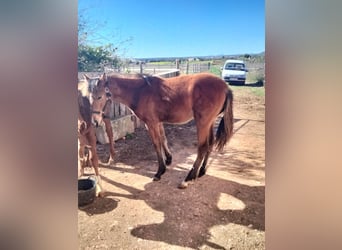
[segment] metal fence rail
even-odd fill
[[[179,69],[182,74],[190,74],[203,72],[208,71],[210,70],[211,64],[207,62],[189,63],[190,62],[180,63],[171,63],[173,62],[165,64],[146,63],[138,65],[129,65],[123,68],[124,73],[125,72],[132,73],[138,73],[155,74],[176,69]]]

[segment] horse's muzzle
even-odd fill
[[[93,125],[97,128],[99,125],[98,121],[93,119],[92,122]]]

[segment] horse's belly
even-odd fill
[[[181,111],[180,111],[178,112],[173,112],[172,114],[168,114],[166,118],[163,122],[173,124],[183,124],[187,123],[193,119],[193,112],[185,113]]]

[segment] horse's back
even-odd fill
[[[162,85],[166,86],[163,91],[158,92],[162,99],[155,98],[156,107],[149,110],[156,110],[160,118],[163,122],[178,123],[186,122],[194,117],[194,113],[204,115],[204,116],[215,117],[223,107],[227,91],[227,84],[219,78],[211,74],[205,73],[199,73],[201,74],[187,75],[183,75],[171,78],[161,79]],[[150,103],[145,105],[152,105]]]
[[[188,75],[184,76],[180,82],[185,86],[187,86],[187,91],[189,91],[193,100],[200,99],[200,102],[204,102],[216,103],[216,102],[220,104],[223,103],[227,92],[228,92],[228,85],[220,78],[212,74],[206,73],[198,73],[200,74]]]
[[[206,73],[199,73],[201,74],[194,75],[195,80],[195,84],[201,85],[202,87],[206,87],[213,90],[214,91],[218,91],[223,90],[223,91],[228,89],[228,85],[220,78],[212,74]]]
[[[228,88],[228,85],[220,78],[212,74],[208,73],[197,73],[199,74],[187,75],[181,75],[176,77],[164,79],[166,83],[166,84],[172,88],[177,88],[181,87],[192,90],[195,86],[198,86],[204,90],[209,91],[221,91],[225,92]]]

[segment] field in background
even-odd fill
[[[246,83],[257,83],[262,86],[265,80],[265,65],[264,54],[257,55],[253,55],[247,58],[244,56],[226,57],[211,59],[190,58],[184,59],[166,59],[158,60],[146,59],[143,61],[126,62],[120,69],[114,70],[124,73],[134,73],[157,74],[175,69],[179,69],[181,74],[191,74],[203,72],[209,72],[218,76],[221,77],[221,69],[227,59],[239,59],[244,61],[248,70],[247,76]],[[111,71],[110,68],[106,70]]]

